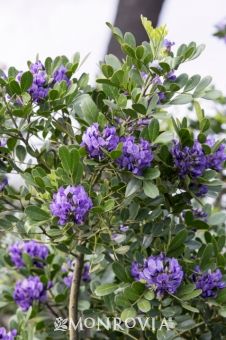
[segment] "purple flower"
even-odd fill
[[[11,260],[16,267],[19,268],[25,267],[25,264],[23,258],[23,254],[26,254],[30,256],[32,260],[33,265],[34,265],[39,268],[43,267],[45,263],[43,261],[47,258],[49,254],[49,250],[46,245],[41,244],[35,241],[36,240],[30,240],[32,241],[18,242],[15,243],[9,247],[9,254],[11,258]]]
[[[160,77],[161,76],[156,75],[152,80],[151,84],[152,83],[154,85],[162,85],[162,81]]]
[[[127,136],[129,137],[124,137],[120,140],[123,142],[122,153],[122,154],[116,161],[121,168],[132,172],[138,175],[142,174],[143,170],[151,166],[151,163],[153,159],[153,154],[149,142],[143,139],[140,139],[139,143],[135,143],[135,138],[132,136]]]
[[[209,154],[206,156],[207,160],[207,168],[213,169],[219,172],[222,171],[223,167],[223,163],[224,163],[226,159],[225,144],[221,144],[213,154]],[[215,141],[213,138],[209,138],[206,140],[206,144],[210,147],[212,148],[214,146],[215,142]]]
[[[208,214],[201,209],[197,208],[198,209],[192,209],[192,211],[194,219],[199,219],[205,221],[207,220]]]
[[[217,295],[218,289],[221,289],[226,287],[226,282],[222,281],[223,278],[220,269],[216,269],[213,273],[210,269],[207,271],[203,273],[198,265],[197,267],[196,265],[195,272],[191,277],[192,280],[195,284],[197,289],[201,289],[203,291],[202,292],[201,296],[205,298],[212,297],[216,297]]]
[[[121,232],[126,232],[130,229],[129,228],[128,226],[120,225],[119,229],[120,229]]]
[[[70,288],[72,283],[73,277],[73,272],[74,262],[70,260],[68,260],[67,263],[62,266],[61,270],[66,273],[67,272],[68,272],[66,276],[63,279],[64,284],[69,288]],[[84,266],[81,279],[84,281],[82,282],[88,282],[91,280],[90,273],[90,265],[89,263],[85,263]]]
[[[177,77],[176,76],[174,73],[174,70],[171,70],[171,71],[167,73],[166,78],[171,81],[175,81]]]
[[[5,147],[7,145],[7,141],[6,138],[0,138],[0,147]]]
[[[157,297],[162,297],[166,293],[172,294],[176,292],[177,289],[181,284],[184,274],[182,268],[176,259],[167,257],[163,254],[161,254],[157,256],[151,256],[144,260],[143,265],[137,264],[137,262],[132,263],[131,272],[132,275],[136,281],[140,281],[145,282],[147,286],[155,290],[157,294]]]
[[[47,299],[47,295],[46,288],[38,276],[28,276],[30,277],[24,279],[17,282],[14,290],[14,294],[13,296],[16,303],[20,306],[23,311],[27,311],[28,310],[30,306],[32,306],[33,302],[37,302],[44,303]]]
[[[108,126],[104,128],[103,132],[100,132],[98,123],[94,123],[89,127],[87,129],[84,133],[82,137],[82,141],[81,145],[85,147],[88,153],[91,158],[101,159],[105,156],[104,155],[103,149],[109,152],[115,150],[119,142],[119,137],[117,136],[115,127],[108,127]]]
[[[161,92],[158,92],[157,94],[159,98],[158,104],[159,103],[160,103],[166,99],[166,97],[165,93]]]
[[[47,74],[44,65],[40,62],[42,61],[38,61],[30,65],[30,72],[32,73],[33,77],[33,82],[31,86],[28,90],[28,92],[31,96],[34,102],[38,102],[44,99],[48,94],[49,89],[47,83]],[[17,80],[20,81],[23,73],[24,72],[20,71],[17,76]]]
[[[0,192],[4,190],[4,189],[8,184],[8,180],[6,176],[4,179],[3,177],[3,179],[0,183]]]
[[[17,330],[15,329],[12,330],[8,332],[7,331],[4,327],[0,327],[0,339],[5,340],[14,340],[17,334]]]
[[[90,275],[90,265],[89,263],[85,263],[83,270],[82,276],[82,280],[85,282],[89,282],[91,280]]]
[[[173,157],[174,163],[179,172],[180,177],[183,178],[187,175],[188,175],[193,178],[197,177],[202,176],[206,168],[206,157],[202,148],[202,145],[196,140],[193,145],[192,147],[187,146],[183,147],[178,141],[174,141],[173,146],[171,151]]]
[[[79,225],[83,224],[88,212],[92,207],[93,205],[91,200],[82,186],[78,185],[79,186],[68,186],[65,188],[61,187],[57,190],[59,191],[53,195],[53,199],[51,205],[50,203],[50,208],[53,215],[59,218],[59,224],[63,225],[70,221],[72,221]]]
[[[192,183],[189,185],[189,189],[198,197],[204,197],[208,192],[208,186],[202,184],[196,183]]]
[[[175,42],[172,42],[167,39],[164,39],[163,44],[163,45],[167,51],[168,52],[170,53],[171,51],[172,46],[176,45],[175,44]]]
[[[28,91],[32,98],[35,102],[38,102],[44,99],[48,94],[49,89],[47,83],[47,74],[44,66],[39,60],[35,63],[30,65],[30,70],[33,75],[33,83],[31,87],[30,87]]]
[[[62,65],[58,68],[57,68],[53,75],[54,81],[54,83],[59,83],[57,82],[65,81],[68,87],[71,83],[71,82],[66,73],[68,72],[67,68],[63,65]]]

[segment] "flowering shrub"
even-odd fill
[[[225,213],[221,203],[225,180],[224,169],[226,157],[225,142],[213,128],[214,119],[208,119],[200,105],[200,99],[217,100],[222,94],[210,85],[211,77],[202,78],[198,75],[179,74],[180,65],[198,57],[204,49],[203,45],[197,46],[194,42],[178,46],[168,40],[166,26],[153,28],[150,21],[142,17],[142,23],[147,33],[147,41],[138,46],[132,33],[124,33],[108,24],[125,54],[123,61],[109,54],[100,65],[100,73],[93,88],[88,84],[88,74],[76,75],[80,62],[77,53],[70,62],[65,56],[28,63],[28,70],[21,72],[10,66],[7,74],[0,72],[0,171],[1,282],[0,287],[2,314],[8,323],[0,330],[0,339],[63,339],[68,330],[70,340],[87,338],[96,339],[205,339],[224,338],[226,327]],[[80,316],[88,318],[120,318],[120,326],[115,330],[83,328],[68,327],[72,321],[76,325]],[[128,321],[136,317],[156,319],[156,328],[126,327]],[[175,117],[175,105],[186,115],[188,108],[197,115],[195,119]],[[162,321],[171,317],[171,327],[161,327]],[[14,187],[13,181],[21,184],[18,190]]]

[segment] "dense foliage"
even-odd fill
[[[146,18],[141,18],[149,40],[138,46],[132,33],[122,34],[120,30],[108,24],[126,56],[122,61],[112,55],[106,55],[94,88],[88,85],[88,74],[76,75],[80,64],[78,53],[70,62],[65,56],[28,63],[28,70],[21,72],[10,66],[7,74],[0,72],[0,164],[1,174],[0,197],[1,263],[0,275],[1,315],[7,329],[0,328],[0,339],[19,339],[65,339],[65,333],[53,331],[55,317],[68,318],[68,314],[76,320],[69,303],[69,294],[77,287],[80,291],[78,304],[74,301],[79,314],[85,317],[121,317],[122,321],[138,316],[156,318],[156,330],[148,329],[143,330],[138,326],[115,331],[88,329],[80,332],[80,338],[103,339],[223,339],[226,331],[226,294],[225,213],[222,208],[222,190],[225,180],[223,167],[226,157],[224,141],[220,136],[223,130],[222,122],[212,117],[208,120],[201,106],[202,99],[216,101],[222,94],[211,86],[211,76],[179,74],[180,65],[198,57],[205,47],[192,42],[178,47],[166,39],[167,30],[164,26],[154,29]],[[171,329],[157,327],[165,317],[174,321]],[[178,118],[178,106],[181,113]]]

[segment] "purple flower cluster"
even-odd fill
[[[207,194],[208,190],[208,186],[194,182],[189,185],[189,189],[198,197],[203,197]]]
[[[225,144],[221,144],[216,150],[214,153],[206,156],[207,160],[207,168],[210,168],[219,172],[222,171],[223,167],[224,166],[222,166],[226,159],[226,155]],[[215,141],[213,138],[209,138],[206,140],[206,144],[210,147],[212,148],[214,146],[215,142]]]
[[[207,220],[208,214],[204,211],[202,209],[196,208],[198,209],[192,209],[192,212],[194,219],[199,219],[205,221]]]
[[[67,263],[62,266],[62,272],[67,272],[67,274],[63,279],[64,284],[69,288],[70,288],[72,283],[73,277],[73,270],[74,262],[70,260],[68,260]],[[90,273],[90,264],[85,262],[82,274],[82,278],[81,276],[83,282],[88,282],[91,280]]]
[[[102,159],[104,156],[104,150],[109,152],[115,150],[119,142],[119,137],[117,136],[115,127],[108,127],[108,126],[103,129],[103,132],[100,132],[99,126],[98,123],[94,123],[89,127],[87,129],[83,135],[82,137],[82,141],[81,145],[85,147],[90,157],[95,159]]]
[[[49,89],[47,82],[47,74],[43,64],[42,65],[41,61],[37,61],[36,63],[30,65],[30,70],[33,76],[33,82],[31,86],[28,91],[32,98],[35,102],[38,102],[44,99],[48,95]]]
[[[192,178],[196,178],[202,176],[206,169],[213,169],[217,171],[222,171],[222,166],[225,160],[226,160],[225,145],[221,144],[212,154],[208,154],[206,155],[201,144],[197,141],[196,139],[191,147],[187,146],[183,147],[178,141],[174,141],[173,146],[171,151],[175,165],[179,171],[180,178],[184,178],[187,174]],[[212,138],[208,138],[206,142],[207,145],[211,147],[214,146],[215,142]]]
[[[166,293],[175,293],[177,289],[181,284],[184,274],[182,268],[176,259],[167,257],[163,254],[156,256],[151,256],[144,260],[142,265],[135,262],[132,263],[131,274],[136,281],[140,281],[145,282],[148,287],[153,288],[156,292],[158,297],[162,297]]]
[[[8,184],[8,180],[6,176],[5,179],[4,177],[0,183],[0,192],[4,190],[4,189]]]
[[[14,340],[17,334],[17,330],[15,329],[14,329],[11,331],[7,332],[7,331],[4,327],[0,327],[0,339],[5,340]]]
[[[0,138],[0,147],[5,147],[7,143],[7,140],[4,138]]]
[[[14,295],[13,296],[16,303],[16,304],[20,306],[23,311],[27,311],[28,310],[30,306],[32,306],[33,302],[37,302],[44,303],[47,299],[47,292],[46,288],[38,276],[29,276],[29,277],[19,281],[17,281],[14,291]]]
[[[122,153],[122,154],[116,161],[121,168],[132,172],[137,175],[141,175],[144,169],[150,167],[151,163],[153,159],[153,154],[149,142],[143,139],[140,139],[139,143],[135,143],[135,138],[132,136],[127,136],[129,137],[124,137],[120,140],[123,142]]]
[[[50,205],[50,208],[53,215],[59,218],[60,225],[63,225],[70,221],[72,221],[79,225],[83,224],[88,212],[92,207],[92,202],[85,190],[83,186],[80,185],[76,186],[67,186],[66,188],[60,187],[57,192],[53,195],[53,199]]]
[[[206,168],[206,157],[201,144],[196,140],[192,146],[191,147],[187,146],[183,147],[181,145],[178,141],[174,141],[173,145],[172,150],[171,150],[175,166],[178,168],[180,177],[184,178],[187,175],[192,176],[190,177],[195,178],[201,176],[204,172]]]
[[[37,61],[37,62],[31,64],[30,67],[30,72],[32,73],[33,77],[33,82],[31,86],[28,90],[28,92],[31,96],[34,102],[38,103],[47,97],[49,91],[51,87],[55,84],[60,82],[64,80],[68,86],[72,83],[67,75],[67,68],[63,65],[57,68],[53,74],[53,80],[50,84],[48,81],[48,76],[45,68],[41,61]],[[24,72],[20,71],[17,76],[17,80],[20,81],[23,73]],[[21,104],[20,100],[17,99],[17,103]]]
[[[71,82],[67,75],[67,71],[68,71],[66,67],[63,65],[62,65],[58,68],[57,68],[53,75],[54,83],[59,83],[57,82],[65,81],[68,87],[71,83]]]
[[[225,17],[222,21],[215,25],[215,26],[217,30],[215,34],[213,34],[219,38],[223,39],[226,44],[226,19]]]
[[[16,267],[19,268],[25,267],[25,264],[23,258],[23,254],[27,254],[31,257],[33,265],[34,265],[39,268],[41,268],[45,265],[43,261],[47,258],[49,254],[49,250],[47,246],[39,243],[33,240],[30,241],[20,242],[15,243],[9,247],[9,254],[11,258],[11,260]]]
[[[164,48],[168,51],[166,52],[169,52],[170,54],[172,46],[176,45],[175,44],[175,42],[172,42],[167,39],[164,39],[163,44]]]
[[[216,297],[217,295],[218,289],[221,289],[226,287],[226,282],[222,281],[223,278],[220,269],[216,269],[213,273],[210,269],[206,272],[202,272],[199,266],[196,266],[194,275],[193,273],[191,277],[192,280],[195,284],[197,289],[201,289],[202,291],[202,297],[206,298],[211,297]]]

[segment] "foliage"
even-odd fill
[[[212,146],[208,142],[208,137],[219,132],[224,121],[206,117],[199,99],[214,100],[222,95],[211,86],[211,77],[178,73],[180,65],[198,57],[205,47],[194,42],[179,46],[175,52],[164,47],[164,41],[167,31],[165,27],[154,29],[146,18],[141,19],[150,41],[138,45],[132,33],[124,33],[108,24],[125,54],[124,60],[120,60],[113,55],[106,55],[104,61],[100,63],[100,72],[94,88],[88,85],[88,74],[75,75],[80,65],[77,53],[70,62],[64,55],[55,59],[47,58],[37,72],[32,71],[35,64],[28,63],[29,70],[20,75],[14,67],[10,67],[7,76],[1,71],[0,86],[0,133],[2,140],[0,147],[0,166],[2,179],[6,176],[24,182],[18,190],[12,185],[4,185],[0,194],[1,266],[1,301],[2,315],[11,315],[9,329],[17,329],[17,339],[62,339],[62,333],[54,332],[53,321],[56,316],[67,318],[73,259],[83,254],[85,263],[89,263],[89,277],[82,277],[78,308],[84,317],[121,317],[123,321],[130,317],[156,317],[159,324],[163,318],[173,318],[174,328],[169,331],[163,328],[155,332],[150,329],[142,331],[139,327],[111,332],[104,329],[98,332],[89,329],[81,333],[81,338],[89,337],[93,339],[126,339],[130,336],[135,339],[206,339],[223,338],[226,330],[225,322],[226,310],[226,288],[218,286],[213,297],[204,297],[201,289],[197,288],[191,276],[197,273],[196,266],[204,273],[219,269],[223,275],[222,282],[226,282],[225,225],[225,211],[221,210],[220,199],[225,178],[221,172],[209,163],[197,177],[190,171],[181,177],[179,165],[174,160],[172,150],[175,139],[186,154],[198,142],[203,159],[215,159],[221,154],[223,167],[225,153],[221,146],[224,140],[216,137]],[[135,261],[140,264],[149,257],[164,254],[177,260],[183,270],[183,282],[175,293],[156,294],[156,287],[131,275],[131,266]],[[59,223],[58,215],[50,213],[54,195],[61,188],[73,187],[81,185],[92,201],[92,209],[86,211],[86,222],[77,224],[73,218],[73,205],[79,205],[72,193],[56,202],[68,217],[65,223]],[[47,291],[47,299],[35,301],[29,309],[23,311],[15,304],[13,293],[16,282],[30,276],[38,276]],[[17,269],[7,247],[19,240],[35,240],[48,246],[49,255],[41,261],[43,265],[37,266],[34,253],[22,251],[23,266]],[[119,141],[113,150],[109,148],[109,139],[113,136],[103,132],[106,127],[115,127]],[[180,105],[181,112],[187,112],[187,107],[196,114],[196,119],[185,118],[179,119],[173,112]],[[45,89],[44,97],[34,97],[31,89],[34,84]],[[88,134],[87,143],[83,144],[83,135],[97,122],[99,130]],[[142,139],[147,142],[146,146],[152,155],[147,163],[147,153],[143,158]],[[96,157],[90,157],[90,145],[98,147],[100,151]],[[193,168],[197,156],[192,153],[189,163]],[[133,142],[129,141],[125,151],[125,139],[133,135]],[[142,171],[134,173],[130,164],[137,166]],[[201,188],[205,188],[205,194],[200,195]],[[205,214],[197,214],[197,207]]]

